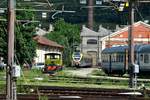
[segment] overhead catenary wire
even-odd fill
[[[49,6],[49,8],[51,8],[51,4],[50,4],[49,0],[46,0]]]
[[[136,5],[135,9],[137,13],[138,13],[142,20],[143,22],[144,20],[144,18],[141,13],[138,9]]]
[[[5,0],[1,2],[0,5],[0,6],[7,1],[8,0]]]

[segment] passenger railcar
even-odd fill
[[[57,52],[54,52],[50,53],[46,53],[45,56],[45,65],[43,69],[43,72],[47,73],[51,73],[50,74],[62,69],[63,67],[62,58],[62,54]]]
[[[102,61],[101,65],[103,70],[104,70],[105,73],[109,75],[110,74],[115,74],[113,73],[118,74],[124,74],[125,72],[126,67],[124,62],[126,58],[125,50],[127,49],[127,46],[121,46],[117,47],[107,48],[102,51]]]
[[[81,53],[82,52],[74,52],[72,55],[72,66],[79,68],[90,67],[92,66],[92,57]]]
[[[140,68],[141,69],[139,69],[141,73],[150,72],[150,45],[144,45],[140,47],[138,51],[138,58],[137,62]]]
[[[126,73],[127,70],[128,72],[128,56],[130,57],[130,55],[128,55],[128,50],[128,46],[120,46],[116,47],[113,47],[104,49],[102,52],[102,61],[101,65],[104,72],[109,75],[112,74],[117,74],[122,75]],[[150,73],[150,45],[137,45],[134,47],[135,57],[135,63],[139,65],[140,71],[141,72],[149,71]]]
[[[73,52],[72,57],[72,66],[78,67],[79,65],[83,55],[81,54],[83,53],[77,52]]]

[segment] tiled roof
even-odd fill
[[[44,45],[54,47],[63,48],[63,46],[58,44],[57,43],[46,38],[41,36],[35,36],[33,39],[38,43],[42,45]]]
[[[137,21],[139,22],[136,22],[132,25],[134,26],[134,30],[135,30],[138,32],[134,32],[134,34],[138,33],[139,30],[140,33],[141,29],[142,31],[147,30],[149,31],[150,28],[150,25],[143,22],[141,21]],[[128,33],[128,30],[129,26],[126,27],[121,29],[113,33],[102,38],[101,40],[105,40],[109,38],[117,35],[124,32]],[[147,29],[145,28],[149,28],[149,29]]]

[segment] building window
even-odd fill
[[[85,0],[80,0],[80,4],[86,4],[88,2]]]
[[[93,39],[89,39],[88,41],[87,39],[87,44],[97,44],[97,40]]]
[[[101,5],[102,4],[102,0],[96,0],[96,4],[99,5]]]

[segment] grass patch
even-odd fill
[[[74,87],[81,88],[79,87],[96,88],[119,88],[128,89],[128,79],[112,79],[107,77],[104,72],[98,69],[99,70],[94,70],[92,73],[92,75],[104,75],[100,77],[82,77],[71,75],[71,73],[68,73],[66,68],[63,70],[55,73],[55,75],[51,75],[51,76],[47,74],[44,74],[40,71],[42,70],[33,69],[31,70],[24,70],[23,73],[20,78],[17,78],[17,82],[18,88],[17,86],[18,92],[25,93],[31,93],[33,88],[33,90],[35,90],[37,89],[36,85],[51,86],[57,86],[70,87]],[[0,90],[5,90],[4,87],[6,86],[4,86],[6,82],[5,81],[7,80],[1,80],[0,83]],[[24,85],[35,85],[35,87],[24,88],[23,84]],[[5,72],[0,72],[1,78],[5,76]],[[148,82],[144,84],[146,88],[150,86],[150,83]],[[144,82],[142,81],[143,82],[138,82],[138,86]],[[40,80],[34,78],[43,78]]]
[[[102,69],[96,69],[98,70],[93,70],[91,74],[91,75],[100,76],[107,76]]]

